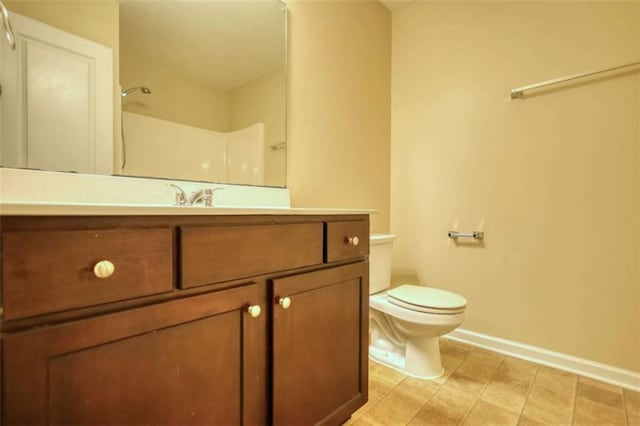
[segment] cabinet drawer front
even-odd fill
[[[342,222],[326,222],[326,239],[325,262],[333,262],[353,258],[366,256],[369,252],[369,223],[364,221],[346,221]],[[354,245],[354,241],[357,236],[357,245]]]
[[[323,248],[322,243],[323,227],[321,223],[300,224],[197,227],[181,227],[181,288],[187,288],[302,267],[321,264],[323,260]]]
[[[7,232],[2,235],[3,254],[2,267],[4,314],[6,319],[20,318],[171,291],[173,287],[173,235],[170,228],[157,229],[18,232]],[[94,270],[95,265],[102,261],[109,261],[115,268],[109,277],[98,278]]]

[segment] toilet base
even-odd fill
[[[369,346],[369,356],[371,360],[401,372],[409,376],[422,379],[435,379],[441,377],[444,373],[444,368],[442,367],[438,337],[431,337],[415,338],[406,341],[404,355],[396,352],[389,352],[373,346]]]

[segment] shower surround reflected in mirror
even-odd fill
[[[112,116],[113,130],[109,167],[54,165],[37,168],[61,171],[69,171],[274,186],[286,186],[286,152],[285,134],[286,92],[286,10],[283,3],[274,0],[250,1],[119,1],[115,0],[79,1],[18,1],[7,1],[10,13],[23,15],[67,33],[111,48],[113,52]],[[26,154],[19,163],[9,161],[5,152],[36,152],[26,139],[21,146],[5,149],[15,137],[2,131],[0,164],[6,167],[33,167]],[[82,154],[92,162],[91,153],[106,152],[97,144]],[[37,53],[37,46],[25,46],[24,40],[18,40],[24,50],[22,55]],[[37,143],[46,147],[49,142],[46,128]],[[66,106],[60,104],[73,88],[58,95],[58,109]],[[82,139],[83,129],[73,138],[91,142],[92,136]],[[74,157],[73,148],[67,146],[65,156]],[[91,100],[94,88],[88,87],[87,100]],[[6,54],[3,50],[0,65],[4,69]],[[39,100],[44,109],[52,101]],[[72,127],[54,128],[56,134]],[[26,111],[24,121],[28,123],[31,111]],[[26,81],[30,78],[28,70],[23,70]],[[4,99],[0,115],[7,110]],[[34,93],[24,93],[30,100]],[[3,69],[3,76],[12,73]]]
[[[121,113],[121,158],[122,156],[121,170],[125,169],[127,161],[127,157],[126,138],[124,130],[124,115],[125,114]],[[123,98],[137,91],[139,91],[144,94],[150,94],[152,93],[150,89],[146,87],[142,86],[132,87],[121,91],[121,97]]]

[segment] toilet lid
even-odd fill
[[[421,286],[411,285],[403,285],[392,289],[387,292],[389,302],[398,306],[415,311],[430,313],[449,314],[453,314],[463,312],[467,304],[467,300],[463,297],[457,294],[443,290]]]

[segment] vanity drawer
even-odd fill
[[[187,288],[270,273],[319,264],[323,263],[323,223],[318,223],[299,224],[191,227],[187,226],[181,228],[181,274],[180,287]]]
[[[25,317],[116,301],[164,292],[173,291],[173,234],[170,228],[155,229],[12,232],[2,234],[2,271],[4,318],[11,319]],[[107,261],[114,265],[113,273],[109,277],[99,278],[94,271],[95,264],[102,261]]]
[[[332,262],[346,259],[367,256],[369,253],[369,223],[364,221],[344,221],[340,222],[326,222],[325,262]]]

